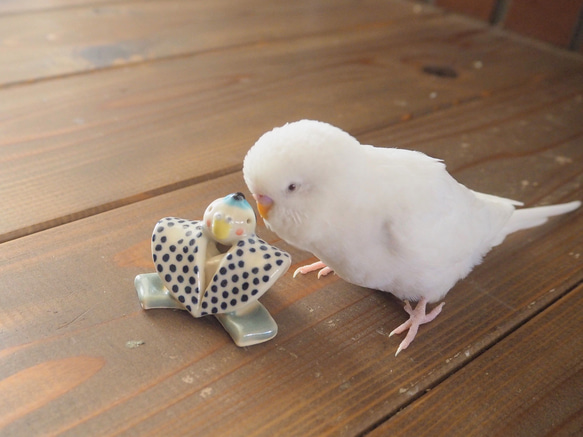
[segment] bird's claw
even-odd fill
[[[400,352],[408,347],[414,339],[418,331],[420,325],[431,322],[433,320],[439,315],[445,302],[443,302],[437,306],[430,312],[426,314],[425,312],[427,303],[426,299],[422,298],[417,305],[415,309],[413,309],[408,301],[405,302],[405,311],[410,315],[409,319],[389,333],[389,338],[395,334],[399,334],[408,329],[407,335],[400,344],[395,354],[396,357]]]
[[[333,271],[333,270],[320,261],[319,261],[312,264],[300,267],[294,271],[293,278],[294,278],[299,274],[306,274],[319,269],[318,276],[318,280],[321,277],[326,275]]]

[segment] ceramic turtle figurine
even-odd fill
[[[143,309],[160,308],[171,308],[188,310],[195,318],[214,314],[239,347],[265,342],[277,335],[277,325],[267,310],[258,300],[289,267],[292,261],[289,254],[269,244],[255,235],[256,219],[254,212],[242,193],[234,193],[214,201],[207,207],[202,221],[169,217],[159,220],[153,231],[151,243],[153,261],[156,268],[156,273],[142,274],[135,277],[135,285]]]

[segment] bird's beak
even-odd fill
[[[215,217],[212,222],[211,231],[217,240],[223,240],[228,237],[230,233],[231,227],[224,219]]]
[[[269,197],[265,195],[257,194],[253,194],[254,199],[256,200],[257,206],[259,213],[264,219],[268,218],[269,211],[271,208],[273,204],[273,200]]]

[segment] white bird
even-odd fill
[[[430,322],[441,312],[443,302],[426,315],[426,305],[441,300],[459,279],[464,278],[492,247],[501,243],[509,233],[543,224],[551,216],[567,213],[579,207],[580,201],[557,205],[515,210],[521,202],[473,191],[456,181],[447,171],[443,163],[420,152],[393,148],[378,148],[361,144],[346,132],[327,123],[304,120],[282,126],[264,134],[246,154],[243,169],[244,180],[255,199],[260,213],[268,227],[289,243],[316,256],[321,261],[298,269],[294,275],[321,269],[319,276],[333,271],[344,280],[357,285],[391,293],[406,302],[405,309],[411,317],[389,335],[408,331],[396,354],[407,348],[416,335],[419,325]],[[418,301],[416,308],[411,308],[409,301]]]

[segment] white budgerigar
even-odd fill
[[[389,292],[407,302],[405,308],[411,317],[390,334],[408,332],[398,349],[397,354],[408,346],[414,338],[420,325],[434,319],[441,311],[443,302],[426,315],[426,304],[441,300],[457,281],[465,277],[492,247],[501,243],[509,233],[543,224],[550,216],[566,213],[579,207],[582,202],[576,201],[564,204],[515,210],[520,202],[473,191],[457,182],[447,171],[443,163],[420,152],[391,148],[377,148],[362,144],[341,129],[322,122],[303,120],[282,126],[264,134],[248,152],[243,167],[244,179],[255,199],[267,226],[292,245],[312,253],[322,261],[296,270],[301,273],[322,269],[318,276],[333,271],[344,280],[362,286]],[[419,301],[413,310],[408,301]]]

